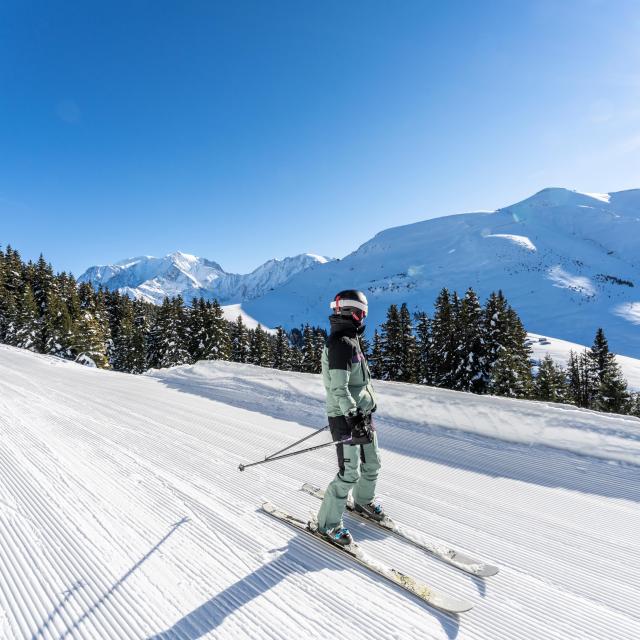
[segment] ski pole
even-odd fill
[[[342,440],[334,441],[297,451],[277,456],[274,455],[263,460],[246,464],[240,464],[238,468],[241,472],[250,467],[285,458],[316,450],[334,445],[346,444],[350,444],[352,440],[351,436]]]
[[[272,458],[297,445],[309,439],[328,428],[328,425],[326,425],[319,429],[297,441],[280,450],[269,455],[265,456],[265,460]]]

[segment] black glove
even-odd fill
[[[373,438],[372,435],[371,420],[371,416],[363,414],[361,410],[358,410],[355,414],[351,414],[344,416],[351,431],[351,444],[364,444],[372,442]]]

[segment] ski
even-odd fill
[[[333,543],[320,534],[317,530],[312,530],[308,523],[279,509],[270,502],[264,502],[261,507],[264,512],[318,540],[350,557],[355,561],[366,568],[416,596],[424,602],[436,608],[449,613],[462,613],[472,609],[473,604],[463,599],[436,592],[425,584],[395,569],[388,567],[371,557],[355,542],[345,547]]]
[[[382,521],[377,521],[355,510],[350,494],[347,503],[347,508],[354,515],[385,530],[395,534],[450,565],[477,577],[489,577],[499,573],[499,568],[476,559],[464,553],[447,546],[429,540],[420,533],[396,522],[386,515]],[[320,499],[324,498],[324,491],[308,483],[304,483],[302,490]]]

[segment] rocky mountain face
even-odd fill
[[[146,256],[128,259],[111,265],[89,267],[79,278],[79,282],[88,282],[127,294],[132,297],[158,304],[167,296],[181,295],[188,303],[193,297],[215,298],[222,304],[232,304],[247,301],[260,296],[280,286],[302,271],[327,262],[328,258],[311,254],[304,254],[279,260],[270,260],[248,274],[238,274],[228,273],[216,262],[184,253],[176,252],[161,258]]]

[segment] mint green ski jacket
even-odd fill
[[[353,414],[360,408],[364,414],[374,411],[376,407],[376,398],[371,381],[370,371],[361,347],[357,329],[350,320],[335,316],[330,316],[332,331],[328,337],[322,355],[322,372],[326,395],[326,410],[329,417]]]

